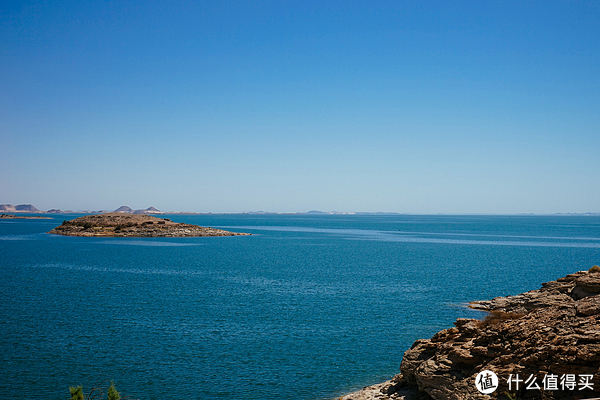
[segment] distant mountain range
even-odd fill
[[[49,214],[71,214],[75,213],[94,214],[102,214],[111,212],[115,212],[127,214],[172,214],[193,215],[202,214],[197,212],[181,212],[171,211],[163,212],[152,206],[145,209],[141,209],[135,210],[125,205],[120,207],[115,210],[84,211],[80,210],[76,211],[69,210],[63,211],[59,209],[52,209],[45,211],[40,210],[31,204],[14,205],[10,204],[0,204],[0,213],[26,213]],[[311,210],[307,212],[298,212],[284,213],[261,211],[253,211],[237,213],[223,213],[226,214],[297,214],[320,215],[409,215],[411,214],[392,212],[351,212]],[[587,216],[599,216],[600,213],[587,212],[589,213],[567,213],[545,214],[537,214],[540,215]],[[516,215],[537,215],[535,214],[513,214]],[[203,214],[214,214],[210,212]]]
[[[57,209],[51,209],[47,211],[43,211],[30,204],[13,205],[11,204],[0,204],[0,213],[58,213],[56,214],[64,213],[75,213],[70,210],[64,211]],[[101,213],[116,212],[130,214],[162,214],[164,213],[152,206],[146,209],[134,210],[127,206],[122,206],[117,209],[113,211],[102,210],[98,211],[84,211],[84,213]]]
[[[146,209],[134,210],[127,206],[122,206],[113,211],[115,212],[131,214],[162,214],[162,212],[152,206]]]
[[[14,212],[21,213],[25,212],[32,213],[41,213],[43,212],[38,209],[30,204],[24,204],[13,206],[15,205],[9,204],[4,204],[0,205],[0,212]]]

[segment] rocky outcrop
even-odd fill
[[[195,225],[173,222],[169,219],[163,219],[147,215],[119,213],[114,213],[83,216],[70,221],[64,221],[62,225],[53,229],[48,233],[69,236],[110,237],[185,237],[208,236],[228,236],[251,235],[248,233],[237,233],[208,227],[202,227]]]
[[[473,319],[458,319],[451,328],[439,332],[430,339],[417,341],[405,352],[400,368],[401,373],[389,381],[343,397],[344,400],[429,399],[442,400],[495,399],[585,399],[600,398],[600,273],[592,272],[600,268],[594,267],[590,272],[583,271],[543,284],[541,289],[516,295],[471,303],[471,307],[491,313],[482,321]],[[498,377],[498,388],[490,395],[481,394],[474,384],[479,371],[492,370]],[[520,380],[517,388],[516,374]]]

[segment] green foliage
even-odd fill
[[[85,392],[82,386],[72,387],[69,388],[71,396],[69,400],[101,400],[105,399],[104,395],[107,394],[107,400],[124,400],[129,399],[128,395],[122,398],[120,392],[118,392],[113,380],[107,389],[108,382],[108,378],[93,385],[90,385],[91,389]]]
[[[108,396],[108,400],[120,400],[120,394],[117,390],[114,384],[115,383],[111,381],[111,386],[109,387],[107,392]]]
[[[600,272],[600,266],[596,265],[593,266],[587,271],[591,273],[596,273]]]
[[[83,390],[82,386],[78,386],[76,387],[71,387],[69,388],[71,397],[70,396],[70,400],[84,400]]]

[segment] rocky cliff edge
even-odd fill
[[[582,271],[542,284],[542,288],[514,296],[500,297],[487,301],[473,302],[470,306],[476,309],[488,311],[489,315],[483,321],[471,319],[458,319],[451,328],[439,332],[430,339],[417,341],[405,353],[400,367],[401,373],[391,380],[342,397],[342,400],[403,400],[530,399],[600,399],[600,296],[600,268],[595,266],[589,271]],[[485,370],[493,371],[498,377],[497,389],[491,394],[482,394],[474,384],[479,373]]]

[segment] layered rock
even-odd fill
[[[389,381],[343,397],[344,400],[429,399],[439,400],[536,398],[541,399],[585,399],[600,398],[600,273],[581,271],[542,285],[541,289],[517,295],[472,303],[470,307],[491,312],[485,320],[458,319],[453,327],[439,332],[430,339],[417,341],[405,353],[400,367],[401,373]],[[482,395],[475,386],[476,376],[483,370],[493,371],[498,377],[500,386],[490,395]],[[569,375],[575,376],[575,385],[568,386]],[[556,391],[551,383],[552,379],[557,379]],[[518,390],[515,378],[518,373],[520,380]],[[541,382],[546,376],[548,385]],[[532,377],[530,381],[530,385],[523,382]]]
[[[115,213],[83,216],[70,221],[64,221],[62,225],[53,229],[48,233],[69,236],[116,237],[185,237],[208,236],[228,236],[251,235],[248,233],[237,233],[208,227],[201,227],[196,225],[173,222],[169,219],[164,219],[142,214]]]

